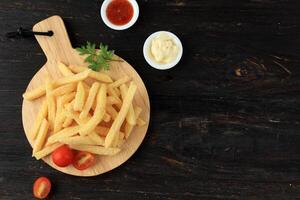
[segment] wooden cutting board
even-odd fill
[[[135,96],[134,103],[144,109],[140,117],[146,121],[146,125],[141,127],[135,127],[131,135],[123,145],[119,154],[112,156],[98,156],[96,164],[92,167],[84,171],[80,171],[71,166],[64,168],[57,167],[49,157],[42,159],[52,167],[60,171],[71,175],[82,176],[93,176],[101,174],[111,170],[119,166],[132,156],[141,144],[146,134],[148,128],[150,116],[150,106],[148,94],[145,86],[141,78],[131,65],[124,60],[124,62],[111,62],[110,70],[104,73],[109,74],[114,80],[126,75],[132,78],[133,81],[137,84],[138,88]],[[56,66],[58,61],[68,64],[87,66],[84,60],[72,46],[69,39],[64,23],[61,17],[57,16],[52,16],[34,25],[33,30],[45,32],[51,30],[53,31],[54,35],[50,37],[46,36],[36,36],[36,38],[47,58],[47,62],[41,68],[33,77],[26,90],[29,91],[39,86],[44,83],[46,75],[48,74],[54,79],[62,76]],[[33,125],[42,101],[44,97],[33,101],[23,100],[22,111],[22,120],[26,136],[31,146],[33,146],[33,142],[28,135]]]

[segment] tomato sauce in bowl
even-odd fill
[[[112,29],[117,30],[124,30],[129,28],[134,25],[137,20],[139,16],[139,8],[138,4],[136,0],[105,0],[102,4],[100,12],[101,16],[102,19],[105,24]]]
[[[107,8],[106,10],[106,14],[109,21],[114,24],[120,26],[129,23],[132,18],[134,14],[134,10],[132,4],[127,0],[114,0],[109,3]]]

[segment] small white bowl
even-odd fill
[[[132,4],[133,10],[134,10],[132,19],[126,24],[124,25],[116,25],[110,22],[108,18],[107,17],[106,12],[108,5],[114,0],[104,0],[101,7],[100,14],[103,21],[106,25],[112,29],[117,30],[124,30],[129,28],[134,25],[137,20],[139,16],[139,7],[136,0],[128,0],[128,2]]]
[[[143,51],[144,57],[149,65],[153,67],[154,68],[161,70],[166,70],[171,68],[178,64],[182,57],[183,51],[183,47],[181,42],[179,38],[174,34],[170,32],[166,31],[159,31],[150,35],[146,40],[143,47]],[[161,34],[166,34],[171,37],[178,48],[178,54],[176,58],[171,62],[166,64],[162,64],[155,61],[152,56],[150,50],[151,43],[154,38]]]

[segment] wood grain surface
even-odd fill
[[[147,91],[143,82],[134,69],[124,60],[118,57],[115,58],[121,62],[110,62],[110,71],[106,72],[114,81],[127,75],[138,86],[134,101],[134,105],[137,105],[143,109],[141,117],[147,122],[145,126],[134,128],[132,134],[121,147],[121,152],[113,156],[97,156],[96,164],[92,167],[86,170],[79,171],[71,165],[63,168],[56,166],[52,161],[49,156],[44,158],[43,160],[52,167],[67,174],[79,176],[95,176],[109,171],[117,167],[129,159],[141,144],[146,134],[148,128],[150,116],[150,104]],[[62,76],[57,67],[58,62],[62,62],[68,65],[87,66],[87,63],[84,63],[84,57],[80,56],[76,50],[72,48],[63,20],[58,16],[53,16],[35,24],[32,30],[42,32],[53,31],[54,35],[50,37],[40,36],[36,36],[37,39],[47,58],[46,64],[42,66],[40,70],[34,75],[27,88],[27,92],[39,87],[40,85],[45,84],[46,77],[49,76],[54,80]],[[33,101],[23,100],[22,111],[22,120],[26,136],[31,146],[33,146],[34,142],[30,136],[30,132],[33,126],[44,97]]]
[[[84,200],[88,199],[113,200],[151,199],[170,200],[240,199],[295,200],[300,196],[300,56],[300,4],[297,0],[139,0],[140,16],[137,22],[131,29],[124,31],[114,31],[106,27],[99,17],[99,11],[102,1],[66,0],[39,1],[27,0],[0,0],[0,7],[0,178],[0,200],[22,199],[27,200],[32,198],[31,190],[34,179],[42,175],[47,176],[53,181],[53,191],[50,199],[63,199]],[[73,46],[77,47],[89,41],[106,43],[133,66],[139,74],[147,87],[151,103],[151,118],[149,130],[143,143],[136,153],[123,165],[112,171],[99,176],[89,178],[68,176],[31,157],[31,149],[23,132],[21,115],[22,95],[32,77],[47,60],[35,38],[19,39],[6,39],[4,34],[19,27],[30,28],[36,23],[52,15],[59,15],[63,18]],[[169,71],[159,71],[151,68],[143,58],[142,49],[145,39],[152,33],[159,30],[173,31],[181,39],[184,49],[184,55],[179,65]]]

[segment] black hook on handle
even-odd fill
[[[51,36],[54,34],[53,31],[43,32],[38,32],[26,29],[24,29],[21,27],[15,32],[10,32],[6,33],[6,37],[11,38],[22,37],[24,38],[29,37],[33,37],[34,35]]]

